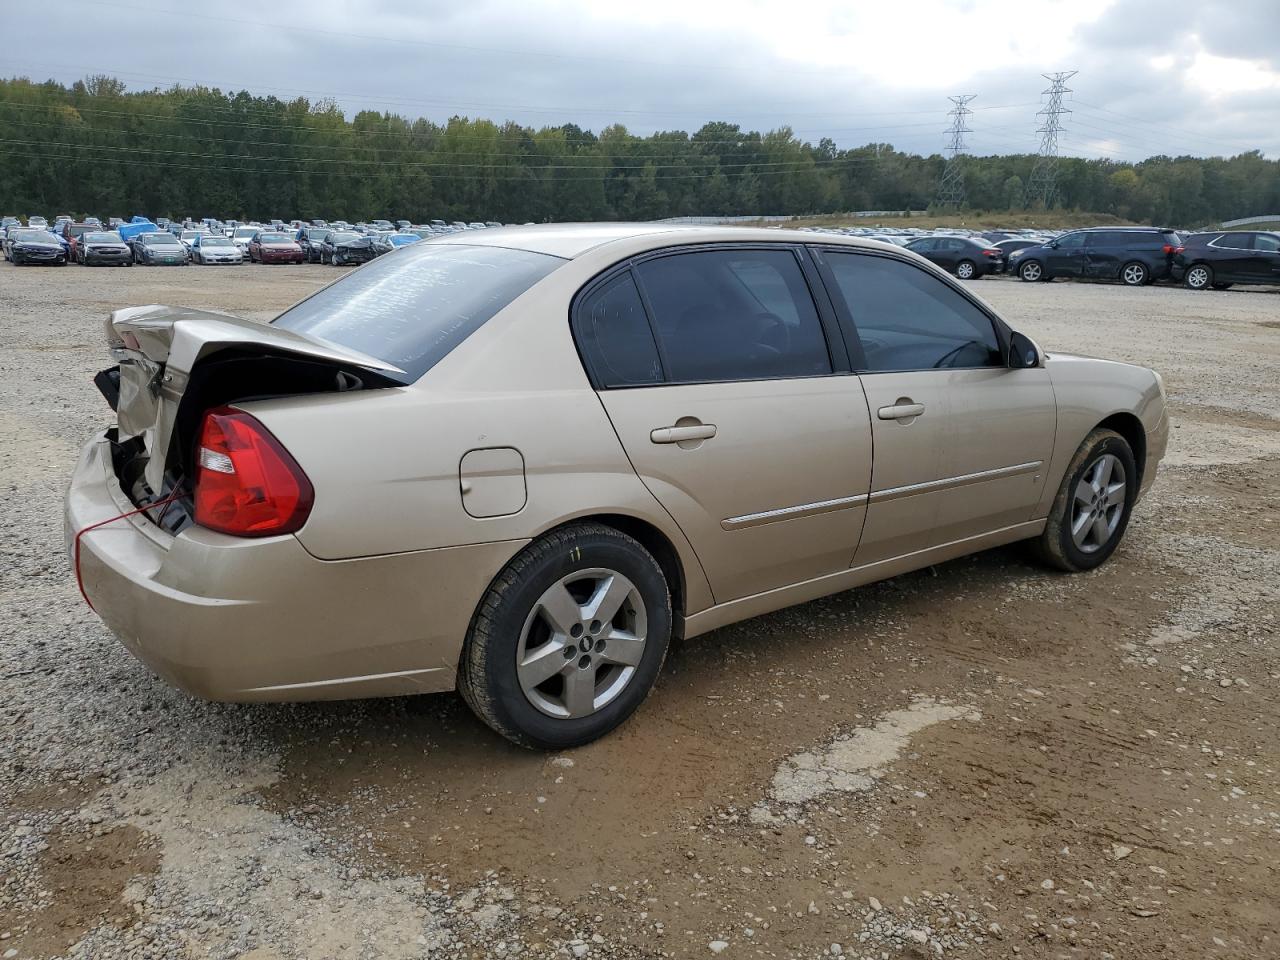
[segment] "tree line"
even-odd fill
[[[649,219],[678,216],[824,213],[868,209],[926,209],[932,202],[946,160],[898,151],[884,142],[839,150],[830,138],[806,143],[786,127],[761,133],[723,122],[706,123],[695,132],[665,131],[639,137],[617,123],[595,133],[572,124],[539,128],[458,116],[442,123],[362,110],[349,120],[333,100],[281,99],[193,86],[131,92],[116,78],[98,75],[69,85],[18,78],[0,81],[0,214],[195,216],[370,219],[543,221]],[[1060,158],[1055,208],[1112,214],[1133,221],[1188,227],[1280,210],[1280,163],[1253,151],[1225,157],[1157,156],[1135,163],[1104,159]],[[968,207],[977,210],[1019,210],[1036,158],[1034,154],[963,157]]]

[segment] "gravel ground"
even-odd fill
[[[200,703],[165,687],[126,654],[79,598],[63,553],[59,508],[77,445],[109,417],[89,379],[105,362],[101,326],[107,310],[124,304],[177,303],[266,318],[334,276],[333,268],[43,269],[0,266],[0,719],[0,958],[166,958],[663,957],[1280,957],[1280,769],[1277,622],[1280,600],[1280,293],[982,281],[976,288],[1043,346],[1145,363],[1165,374],[1176,421],[1170,457],[1114,560],[1096,573],[1068,578],[1035,568],[1016,547],[987,553],[724,629],[674,649],[653,697],[632,721],[603,742],[557,757],[520,751],[493,736],[452,696],[320,705],[242,706]]]

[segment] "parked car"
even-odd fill
[[[286,233],[269,231],[259,231],[251,240],[248,246],[249,259],[263,264],[278,263],[303,263],[306,257],[301,246]]]
[[[249,243],[256,234],[262,229],[261,226],[253,225],[255,226],[237,226],[231,234],[231,238],[234,244],[240,248],[242,253],[247,257],[247,250]]]
[[[304,227],[299,230],[295,240],[302,250],[307,263],[321,263],[321,246],[332,231],[324,227]]]
[[[162,266],[187,265],[190,259],[189,252],[178,238],[167,232],[143,232],[135,238],[132,245],[135,263],[147,266]]]
[[[967,237],[951,236],[935,236],[917,239],[906,245],[906,249],[915,252],[952,273],[961,279],[980,279],[988,274],[1002,272],[1004,268],[1004,258],[998,249]]]
[[[110,265],[133,266],[133,252],[117,233],[109,231],[99,231],[83,234],[77,246],[77,262],[86,266]]]
[[[239,246],[230,239],[218,234],[206,233],[197,233],[190,243],[189,250],[192,262],[201,265],[229,264],[236,265],[244,263],[245,257]]]
[[[342,254],[342,260],[348,262],[363,262],[376,256],[370,249],[366,240],[361,235],[349,230],[334,230],[327,233],[325,237],[319,242],[319,263],[333,263],[335,254],[339,247],[346,247],[351,257],[363,256],[362,261],[348,260],[346,254]],[[361,241],[362,245],[358,244],[354,247],[348,246],[354,241]]]
[[[1235,284],[1280,284],[1280,232],[1256,231],[1221,231],[1192,235],[1184,240],[1182,247],[1173,257],[1172,276],[1194,290],[1212,289],[1224,290]]]
[[[1018,251],[1011,255],[1009,270],[1028,282],[1053,280],[1059,277],[1116,280],[1131,286],[1140,286],[1170,277],[1173,256],[1182,242],[1174,231],[1161,228],[1120,228],[1108,227],[1072,231],[1045,243]]]
[[[59,234],[62,239],[68,255],[68,259],[78,263],[82,260],[79,255],[79,245],[81,237],[87,233],[101,230],[101,226],[85,222],[77,223],[64,221],[59,229]]]
[[[48,226],[48,222],[45,217],[36,215],[28,217],[27,225],[29,228],[47,230]]]
[[[11,231],[6,241],[6,258],[16,265],[39,263],[49,263],[59,265],[67,265],[67,250],[57,236],[46,230],[28,228]]]
[[[1168,424],[1160,376],[1140,366],[1043,352],[948,274],[910,254],[848,238],[769,230],[589,224],[470,233],[413,245],[329,284],[266,325],[183,307],[117,309],[108,322],[109,347],[120,364],[97,379],[119,422],[84,445],[66,497],[66,534],[85,599],[130,649],[168,681],[207,698],[247,701],[347,698],[458,689],[484,722],[521,745],[557,749],[586,743],[624,722],[650,691],[672,636],[692,637],[735,621],[1023,538],[1061,570],[1092,570],[1110,558],[1167,447]],[[120,517],[125,496],[143,512]],[[165,390],[150,389],[163,363]]]

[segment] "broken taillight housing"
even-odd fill
[[[312,507],[314,492],[310,481],[294,459],[265,427],[251,415],[225,406],[207,411],[203,420],[195,460],[194,509],[196,523],[219,532],[242,537],[260,537],[295,532],[303,526]]]

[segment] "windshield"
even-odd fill
[[[260,243],[287,243],[292,242],[292,238],[286,235],[278,233],[266,233],[259,236]]]
[[[245,228],[237,228],[234,232],[234,237],[250,238],[258,232],[258,228]]]
[[[316,337],[381,359],[404,370],[412,383],[503,308],[564,262],[561,258],[515,249],[445,244],[414,244],[393,256],[376,259],[286,311],[273,322],[280,327]]]
[[[352,232],[335,232],[330,237],[330,242],[335,243],[345,242],[359,238],[359,234]]]
[[[117,234],[109,232],[95,232],[85,235],[85,239],[86,243],[121,243],[121,239]]]
[[[221,246],[226,247],[235,246],[229,238],[204,235],[200,242],[200,247],[206,247]]]
[[[55,243],[59,242],[54,235],[44,230],[36,230],[29,229],[21,231],[14,231],[13,238],[15,242],[32,242]]]
[[[140,235],[139,240],[143,243],[149,245],[175,245],[179,244],[179,239],[171,234],[150,233]]]

